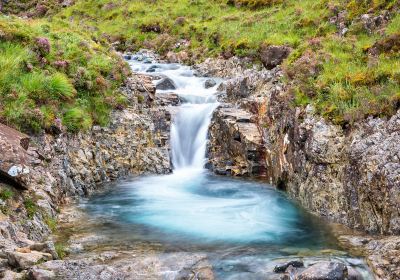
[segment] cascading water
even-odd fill
[[[157,75],[164,75],[173,81],[176,86],[175,90],[164,90],[164,92],[175,93],[179,95],[183,103],[173,121],[171,129],[171,152],[172,162],[174,169],[202,169],[205,163],[205,159],[207,140],[207,134],[213,111],[218,105],[214,94],[218,85],[206,89],[204,85],[207,78],[195,76],[193,71],[188,67],[182,66],[175,64],[146,64],[131,62],[131,65],[135,71],[149,74],[147,71],[152,68],[155,71],[150,74]]]
[[[217,86],[205,89],[204,84],[207,78],[197,77],[189,67],[173,64],[143,63],[136,61],[130,61],[133,71],[145,73],[151,68],[154,75],[167,77],[175,83],[176,89],[163,91],[178,94],[183,103],[174,117],[171,129],[171,153],[174,170],[173,174],[167,175],[139,177],[124,183],[120,182],[108,192],[93,196],[81,206],[97,220],[105,220],[104,226],[96,231],[110,233],[110,238],[114,244],[120,242],[123,249],[128,244],[135,244],[144,241],[150,244],[163,244],[168,251],[206,252],[215,270],[216,279],[269,279],[265,269],[272,258],[283,257],[293,254],[309,254],[310,249],[316,250],[337,249],[336,243],[324,226],[305,213],[283,195],[264,183],[248,180],[240,180],[212,175],[204,169],[208,128],[212,114],[218,104],[214,95]],[[363,262],[359,262],[361,272],[367,275]]]

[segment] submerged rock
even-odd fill
[[[290,260],[292,261],[285,262],[281,264],[279,264],[275,266],[273,271],[277,273],[281,273],[285,272],[288,267],[291,266],[297,268],[304,267],[304,265],[303,261],[299,260]]]

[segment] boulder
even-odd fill
[[[175,84],[171,79],[167,78],[163,78],[162,80],[157,83],[156,88],[156,89],[161,90],[174,90],[176,89],[176,85]]]
[[[207,89],[213,87],[217,84],[215,80],[213,79],[207,79],[204,84],[205,88]]]
[[[28,252],[26,253],[14,251],[15,252],[8,252],[7,255],[9,265],[16,268],[21,269],[27,269],[38,263],[38,262],[52,260],[52,255],[48,253],[44,253],[35,251]]]
[[[2,177],[9,180],[13,184],[17,187],[23,189],[27,189],[27,176],[30,172],[28,165],[27,167],[29,157],[27,152],[29,145],[30,137],[14,129],[4,125],[0,123],[0,152],[1,156],[0,161],[0,178]]]
[[[338,262],[319,262],[309,267],[305,270],[296,276],[296,279],[301,280],[343,280],[347,279],[348,272],[345,264]]]
[[[279,65],[283,62],[283,60],[287,58],[291,51],[291,48],[290,48],[286,46],[277,46],[273,45],[267,46],[263,45],[260,49],[260,58],[265,68],[269,70],[274,68]]]
[[[48,242],[40,243],[36,243],[29,246],[29,249],[34,251],[38,251],[51,254],[53,259],[57,259],[59,258],[58,253],[57,253],[53,242],[51,241],[46,241]]]
[[[29,279],[36,280],[48,280],[55,279],[56,277],[55,273],[52,271],[46,270],[35,267],[31,269],[30,269],[28,273]]]
[[[157,68],[158,70],[159,66],[155,65],[153,65],[149,67],[146,71],[148,73],[152,73],[156,71]]]

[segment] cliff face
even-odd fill
[[[350,129],[331,124],[314,113],[311,106],[304,108],[294,107],[287,96],[284,85],[279,80],[280,72],[276,70],[272,72],[265,70],[243,72],[234,78],[226,81],[226,92],[220,94],[221,101],[226,102],[215,112],[210,132],[209,165],[219,174],[254,176],[264,176],[268,182],[284,190],[309,210],[332,221],[372,233],[393,234],[400,234],[400,213],[398,207],[400,200],[400,159],[398,154],[400,145],[400,111],[390,118],[371,118],[355,124]],[[228,74],[237,75],[241,71],[232,71]],[[223,73],[218,70],[212,74]]]
[[[266,181],[285,191],[307,209],[320,216],[337,223],[373,234],[396,235],[390,238],[341,236],[342,242],[347,246],[366,256],[368,262],[376,274],[377,279],[399,279],[397,268],[400,264],[398,245],[400,230],[400,162],[400,110],[390,118],[371,117],[346,128],[330,123],[316,114],[310,105],[305,108],[295,107],[288,96],[286,85],[282,83],[280,70],[246,70],[235,60],[222,61],[209,61],[199,67],[203,73],[227,78],[220,94],[221,105],[214,114],[210,129],[209,152],[209,168],[222,175],[263,177]]]
[[[3,272],[6,268],[26,269],[38,262],[59,258],[52,242],[42,243],[50,233],[54,225],[58,207],[74,196],[80,196],[95,191],[99,184],[126,176],[148,173],[170,173],[168,142],[170,114],[164,107],[159,107],[157,102],[153,102],[155,89],[148,77],[137,75],[131,77],[123,90],[130,104],[126,109],[112,112],[110,125],[106,127],[94,127],[89,131],[73,135],[62,131],[62,127],[54,128],[55,133],[31,137],[29,147],[19,147],[18,141],[9,141],[8,135],[1,135],[0,148],[4,153],[11,145],[16,152],[7,164],[7,170],[10,166],[25,172],[11,173],[7,176],[2,175],[0,204],[2,212],[0,216],[0,260]]]

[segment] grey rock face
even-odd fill
[[[223,71],[218,61],[213,72],[212,62],[208,61],[208,71],[212,73],[231,73],[237,76],[227,81],[226,94],[222,93],[221,100],[230,103],[216,111],[210,128],[209,167],[219,174],[241,176],[245,175],[262,176],[270,183],[285,191],[306,208],[316,214],[329,220],[357,229],[372,233],[399,235],[400,231],[400,158],[399,154],[400,140],[400,110],[390,118],[370,118],[360,122],[345,130],[341,127],[332,124],[315,114],[312,107],[302,108],[294,108],[289,101],[283,84],[279,80],[279,70],[270,71],[257,74],[253,71],[246,71],[239,67]],[[398,250],[383,245],[372,262],[375,271],[385,279],[397,279],[396,266],[400,261],[396,256]],[[239,129],[238,120],[226,114],[226,107],[242,114],[255,127],[245,132]],[[256,146],[256,162],[261,168],[255,173],[251,167],[254,162],[248,160],[249,152]],[[240,141],[247,138],[257,135],[260,139],[255,146],[251,141]],[[373,254],[373,250],[369,250],[364,253],[368,255]],[[246,87],[240,84],[247,78]],[[383,263],[387,263],[387,269],[383,269]]]
[[[308,268],[296,276],[296,279],[301,280],[343,280],[347,279],[347,274],[348,274],[346,265],[342,263],[336,262],[321,262],[313,265]]]
[[[18,184],[24,183],[25,193],[15,188],[13,197],[6,202],[2,201],[3,207],[9,208],[9,215],[0,214],[0,265],[11,269],[26,270],[39,262],[45,262],[59,258],[52,242],[43,242],[51,232],[48,223],[56,218],[58,206],[68,201],[71,197],[86,195],[98,189],[99,184],[126,176],[148,173],[170,173],[169,146],[169,128],[171,115],[161,102],[155,100],[155,88],[150,77],[133,75],[122,90],[129,101],[129,107],[112,112],[109,125],[105,127],[94,126],[90,131],[71,134],[62,129],[60,134],[43,134],[33,137],[30,146],[24,144],[28,137],[7,127],[0,127],[0,149],[2,153],[1,162],[12,166],[23,165],[22,171],[29,170],[29,172],[18,172]],[[96,274],[93,279],[117,279],[121,274],[105,269]],[[35,279],[46,279],[47,275],[46,271],[32,270],[29,275]],[[25,203],[27,197],[32,197],[32,213],[28,215]],[[143,102],[139,104],[138,95],[145,97]],[[11,159],[5,163],[4,158]]]

